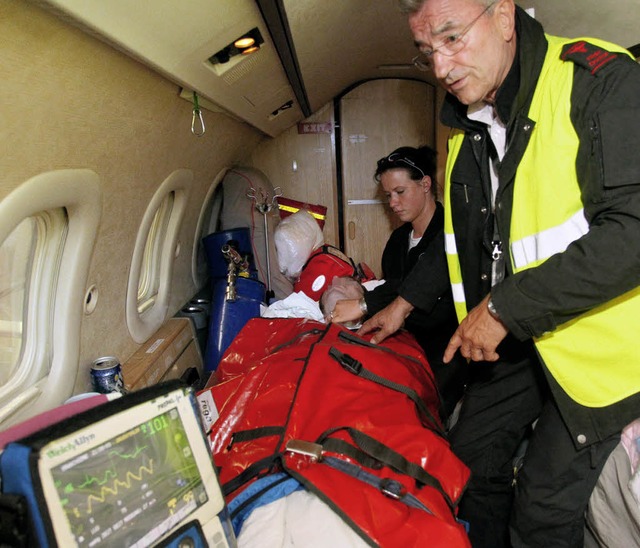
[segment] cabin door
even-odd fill
[[[401,146],[435,145],[434,88],[424,82],[396,79],[384,79],[366,82],[343,96],[340,103],[343,195],[343,222],[345,253],[357,262],[365,262],[380,278],[382,273],[380,263],[383,250],[391,231],[399,225],[399,221],[393,216],[374,178],[377,160]]]

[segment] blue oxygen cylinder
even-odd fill
[[[209,326],[209,333],[204,361],[204,369],[209,372],[215,371],[224,353],[232,341],[249,319],[260,316],[260,304],[264,303],[266,295],[266,286],[260,281],[243,277],[236,277],[230,292],[230,285],[227,279],[214,280],[211,301],[211,310]]]

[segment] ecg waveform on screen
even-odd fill
[[[80,517],[80,508],[84,507],[87,515],[91,515],[97,504],[103,503],[110,497],[121,498],[123,493],[141,484],[147,477],[151,477],[154,472],[153,459],[148,459],[143,463],[132,463],[133,459],[139,457],[147,447],[139,447],[130,452],[110,451],[108,457],[110,465],[101,476],[84,474],[82,479],[78,478],[79,481],[69,481],[62,487],[65,497],[63,504],[68,505],[72,496],[76,503],[73,508],[69,508],[76,517]],[[85,499],[84,505],[80,500]]]
[[[95,476],[87,476],[85,482],[77,486],[78,489],[82,489],[89,488],[91,484],[96,483],[102,485],[106,484],[110,477],[116,477],[116,472],[113,467],[106,470],[102,479]],[[136,458],[140,453],[146,449],[146,446],[141,448],[137,448],[132,454],[124,454],[118,451],[109,451],[109,458],[116,456],[124,460]]]

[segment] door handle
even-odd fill
[[[355,233],[355,223],[352,221],[350,221],[348,225],[348,236],[350,240],[354,240],[356,236]]]

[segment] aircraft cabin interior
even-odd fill
[[[426,546],[417,540],[428,533],[432,546],[470,546],[467,527],[454,510],[469,480],[469,471],[449,448],[439,416],[440,402],[428,358],[406,329],[376,346],[355,336],[362,323],[334,324],[319,297],[336,275],[354,278],[368,290],[384,279],[383,253],[391,234],[405,222],[391,208],[375,168],[398,147],[430,147],[437,152],[433,183],[442,204],[450,130],[438,116],[446,94],[430,71],[419,70],[412,62],[418,51],[397,0],[0,0],[0,545],[12,546],[282,546],[285,539],[297,546]],[[593,37],[620,45],[640,60],[640,20],[638,0],[515,1],[553,36]],[[296,292],[299,276],[319,249],[344,270],[313,273],[312,293]],[[393,440],[408,449],[378,452],[381,443]],[[636,464],[636,493],[640,493],[640,475]],[[353,388],[354,374],[366,387]],[[408,461],[437,464],[409,467]]]

